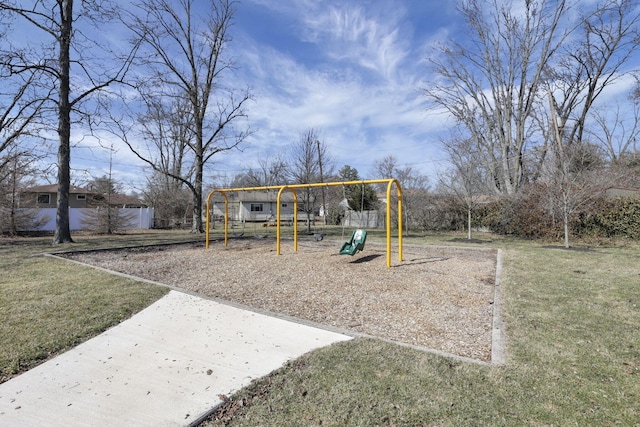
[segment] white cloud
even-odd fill
[[[368,174],[375,161],[389,154],[396,154],[401,164],[427,164],[426,158],[435,159],[438,142],[436,136],[445,120],[427,116],[420,89],[426,68],[421,62],[421,52],[409,52],[413,30],[407,26],[400,28],[404,13],[400,7],[385,10],[340,3],[261,2],[253,0],[287,16],[298,26],[292,36],[300,42],[313,43],[322,55],[311,63],[302,61],[282,46],[268,44],[241,34],[234,44],[244,48],[236,53],[236,60],[241,69],[239,74],[255,88],[256,102],[249,107],[250,122],[257,131],[242,154],[225,156],[231,168],[255,166],[258,157],[285,151],[290,144],[297,141],[304,130],[310,128],[318,130],[336,158],[338,165],[349,164],[357,168],[361,174]]]
[[[408,51],[406,42],[401,37],[398,24],[402,15],[400,7],[393,10],[377,11],[373,8],[366,8],[360,5],[355,6],[348,3],[342,3],[338,6],[331,5],[324,10],[318,10],[304,16],[307,39],[322,46],[328,56],[333,59],[343,62],[352,63],[375,72],[386,78],[393,77],[399,64],[406,58]]]

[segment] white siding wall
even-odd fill
[[[129,214],[133,213],[131,220],[123,229],[127,230],[144,229],[149,229],[153,227],[154,215],[154,208],[118,208],[117,211],[124,211]],[[37,210],[41,218],[45,219],[46,223],[36,230],[28,230],[31,231],[55,231],[56,215],[56,208],[44,208]],[[82,218],[85,212],[94,210],[89,208],[70,208],[70,230],[82,230]]]
[[[276,220],[277,203],[273,202],[256,202],[244,201],[242,202],[230,202],[228,207],[229,221],[242,221],[253,222],[251,221],[264,222],[270,220]],[[281,207],[281,220],[290,222],[293,218],[293,202],[282,202],[285,206]],[[224,202],[219,202],[211,205],[212,216],[219,217],[224,216]],[[260,212],[251,212],[251,204],[262,204],[264,209]]]

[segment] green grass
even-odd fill
[[[640,246],[628,242],[623,246],[599,246],[590,251],[549,249],[540,244],[477,234],[473,247],[499,247],[503,249],[502,312],[506,333],[506,365],[494,366],[467,363],[372,339],[357,339],[313,351],[233,395],[226,406],[228,421],[210,421],[205,425],[394,426],[584,426],[640,426]],[[37,255],[50,250],[72,250],[190,240],[189,233],[151,232],[109,237],[75,236],[76,244],[51,247],[50,238],[0,239],[0,365],[2,380],[76,344],[123,320],[162,296],[166,289],[103,273],[87,267]],[[463,245],[454,235],[410,235],[404,244]],[[340,229],[326,229],[329,238],[340,239]],[[372,239],[384,239],[384,233],[373,232]]]
[[[502,311],[507,333],[507,363],[500,367],[469,364],[371,339],[359,339],[315,351],[245,388],[232,397],[225,407],[231,415],[226,421],[209,421],[207,425],[252,426],[256,425],[391,426],[479,426],[552,426],[638,426],[640,422],[640,254],[637,247],[599,247],[592,251],[569,251],[543,248],[537,243],[502,240],[493,242],[504,249]],[[432,243],[450,244],[448,236],[423,237]]]
[[[123,235],[107,236],[73,236],[77,243],[57,246],[51,246],[52,237],[24,238],[0,238],[0,382],[4,382],[13,376],[33,367],[54,355],[64,351],[124,320],[149,305],[168,292],[167,288],[143,283],[98,271],[92,268],[49,257],[37,256],[45,252],[71,250],[93,249],[103,247],[124,246],[186,240],[193,237],[186,233],[147,232]]]

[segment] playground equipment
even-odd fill
[[[339,253],[342,255],[349,255],[353,256],[356,252],[364,250],[365,243],[367,234],[365,230],[358,229],[353,232],[351,237],[349,241],[344,243]]]
[[[293,214],[293,229],[294,251],[297,252],[298,248],[297,211],[298,198],[295,190],[300,188],[321,187],[372,184],[387,184],[386,203],[386,233],[387,267],[391,268],[391,191],[394,184],[397,190],[398,239],[398,259],[401,263],[403,259],[402,250],[402,191],[399,182],[395,179],[380,179],[378,180],[369,180],[338,182],[303,184],[242,188],[217,189],[210,192],[207,198],[206,207],[206,242],[205,247],[209,248],[210,220],[210,210],[211,198],[214,193],[220,193],[224,198],[225,205],[224,224],[224,245],[228,246],[228,198],[226,193],[230,192],[245,191],[265,191],[278,189],[277,200],[276,225],[276,254],[280,256],[281,250],[281,198],[282,194],[286,189],[292,192],[294,205]]]

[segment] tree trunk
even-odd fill
[[[13,236],[17,234],[16,213],[17,215],[17,161],[18,155],[14,153],[13,169],[12,174],[11,201],[10,222],[9,231],[9,235]]]
[[[195,174],[195,187],[193,191],[193,221],[191,231],[190,233],[199,234],[204,232],[202,217],[202,209],[203,199],[202,195],[203,191],[203,168],[204,166],[201,154],[195,158],[197,163]]]
[[[60,74],[58,131],[59,137],[58,162],[58,181],[56,221],[56,226],[53,243],[57,244],[73,242],[70,232],[69,210],[70,168],[71,106],[69,101],[70,93],[70,46],[72,30],[72,14],[73,0],[63,0],[61,23],[59,62],[59,70]]]
[[[564,239],[564,246],[567,250],[570,247],[569,242],[569,209],[566,202],[565,203],[563,207],[563,217]]]
[[[471,219],[472,217],[471,208],[472,207],[468,206],[467,217],[468,239],[469,240],[471,240],[472,236],[471,229]]]

